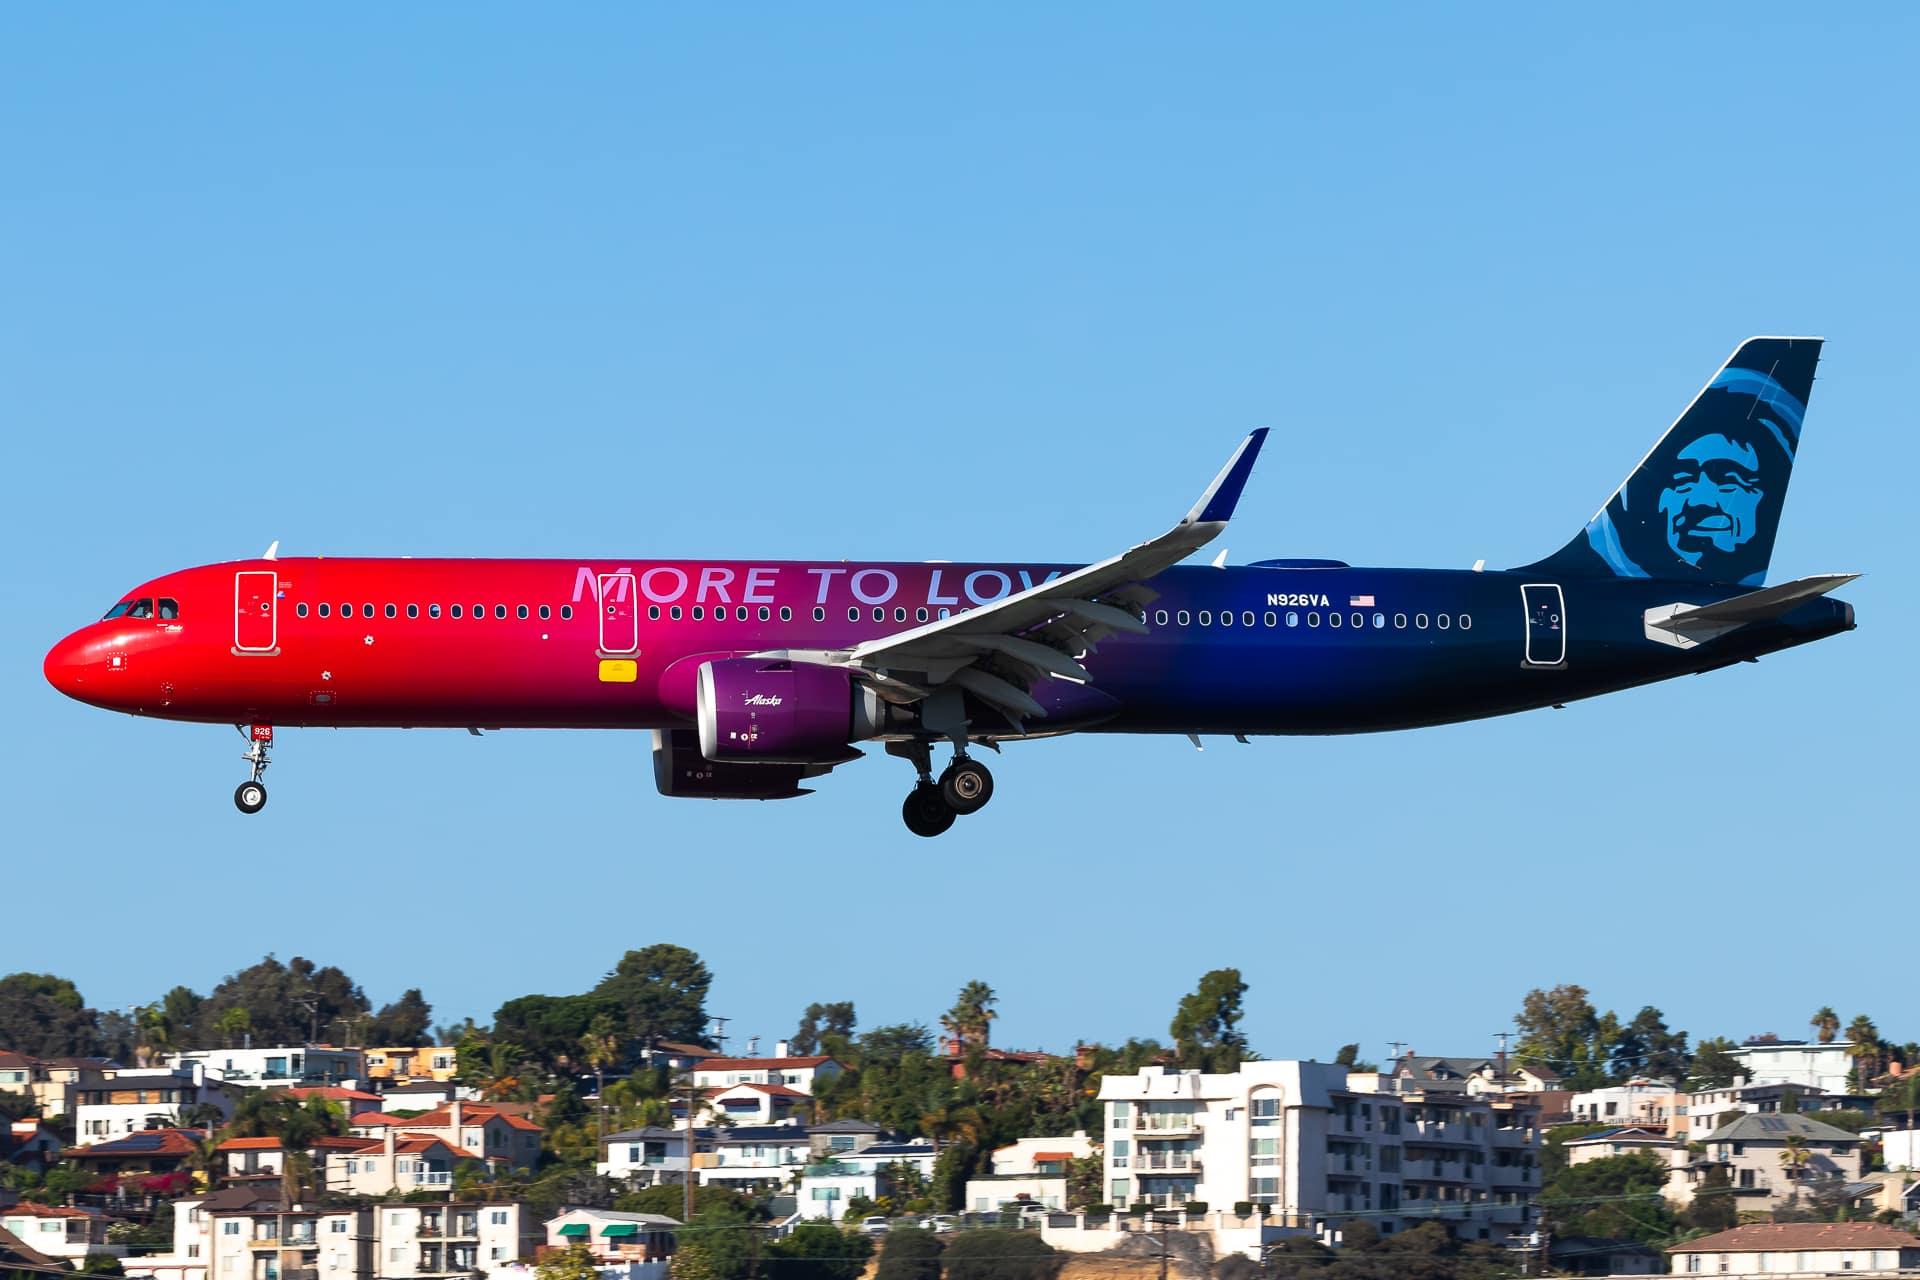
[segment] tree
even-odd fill
[[[947,1245],[940,1259],[945,1280],[1053,1280],[1065,1259],[1060,1253],[1040,1240],[1036,1232],[1000,1229],[985,1229],[957,1233]]]
[[[605,1070],[619,1060],[619,1040],[615,1021],[610,1015],[602,1014],[595,1018],[582,1040],[583,1057],[595,1074],[596,1086],[595,1100],[599,1124],[599,1136],[604,1138],[606,1107]]]
[[[734,1204],[719,1204],[698,1212],[678,1233],[671,1273],[675,1280],[743,1280],[758,1271],[764,1242],[761,1231],[752,1229],[750,1213]]]
[[[418,1047],[428,1043],[431,1024],[431,1006],[417,987],[403,992],[397,1000],[382,1007],[368,1030],[366,1043],[378,1046]]]
[[[585,1244],[575,1243],[564,1249],[550,1250],[535,1264],[536,1280],[600,1280],[600,1273],[590,1249]]]
[[[657,943],[639,950],[628,951],[591,994],[614,1002],[629,1033],[639,1038],[644,1048],[650,1049],[661,1040],[704,1044],[707,1024],[704,1002],[712,982],[711,973],[695,952],[673,944]]]
[[[254,1040],[269,1045],[303,1044],[341,1019],[366,1015],[370,1007],[363,991],[337,966],[321,966],[299,955],[283,964],[270,954],[257,963],[229,976],[213,989],[202,1007],[202,1015],[218,1019],[231,1008],[245,1009]]]
[[[1560,1170],[1542,1190],[1540,1202],[1554,1234],[1635,1240],[1644,1243],[1664,1243],[1676,1233],[1677,1221],[1662,1192],[1669,1172],[1663,1159],[1645,1152],[1601,1158]]]
[[[1515,1052],[1522,1061],[1544,1063],[1565,1078],[1565,1087],[1578,1089],[1598,1087],[1610,1079],[1606,1067],[1612,1044],[1604,1033],[1602,1020],[1589,999],[1586,989],[1576,984],[1561,984],[1547,991],[1536,988],[1528,992],[1514,1021],[1521,1035]]]
[[[14,1091],[0,1090],[0,1118],[9,1121],[28,1119],[37,1115],[37,1102],[30,1091]]]
[[[1789,1134],[1784,1140],[1782,1149],[1779,1154],[1779,1160],[1789,1181],[1797,1183],[1803,1176],[1811,1159],[1811,1155],[1805,1140],[1797,1134]]]
[[[1920,1069],[1910,1069],[1900,1079],[1883,1091],[1878,1100],[1877,1107],[1880,1114],[1889,1119],[1897,1118],[1909,1129],[1916,1127],[1916,1113],[1920,1113]]]
[[[1686,1087],[1693,1091],[1730,1086],[1737,1076],[1744,1073],[1739,1061],[1731,1056],[1731,1051],[1737,1047],[1732,1041],[1723,1037],[1716,1037],[1699,1043],[1686,1080]]]
[[[1819,1043],[1824,1045],[1833,1043],[1840,1027],[1840,1020],[1835,1010],[1830,1006],[1823,1005],[1810,1017],[1810,1026],[1816,1031]]]
[[[71,981],[51,974],[21,972],[0,977],[0,1045],[29,1056],[51,1057],[93,1054],[98,1049],[98,1035],[94,1016]]]
[[[990,1042],[990,1023],[998,1014],[992,1007],[998,1000],[992,988],[983,981],[970,980],[960,989],[955,1004],[941,1019],[941,1026],[966,1049],[983,1048]]]
[[[851,1039],[857,1020],[853,1001],[809,1004],[791,1040],[792,1053],[805,1056],[823,1052],[832,1053],[831,1043],[837,1040],[843,1044]]]
[[[845,1231],[829,1223],[814,1221],[799,1224],[783,1238],[769,1243],[766,1253],[778,1262],[772,1274],[780,1280],[858,1280],[873,1252],[872,1244],[865,1236]]]
[[[1359,1055],[1360,1046],[1357,1042],[1341,1046],[1334,1060],[1335,1065],[1342,1066],[1353,1072],[1374,1072],[1380,1070],[1377,1064],[1360,1060]]]
[[[1848,1024],[1845,1034],[1848,1043],[1847,1054],[1855,1060],[1854,1072],[1856,1087],[1864,1091],[1880,1070],[1881,1044],[1877,1027],[1869,1015],[1859,1014]]]
[[[1225,968],[1211,971],[1203,975],[1196,990],[1181,999],[1169,1029],[1176,1046],[1176,1060],[1179,1067],[1219,1073],[1234,1072],[1246,1056],[1247,1041],[1237,1028],[1242,1015],[1242,1000],[1248,988],[1237,969]]]
[[[212,1019],[212,1029],[219,1037],[224,1047],[237,1047],[239,1042],[249,1034],[253,1025],[251,1015],[246,1007],[235,1005],[223,1010]]]
[[[1687,1032],[1670,1032],[1660,1009],[1644,1005],[1629,1023],[1620,1028],[1610,1047],[1611,1074],[1615,1080],[1622,1081],[1638,1076],[1672,1082],[1684,1080],[1691,1064],[1691,1057],[1687,1049]]]
[[[912,1228],[904,1228],[888,1232],[883,1242],[874,1280],[941,1280],[940,1256],[941,1243],[933,1231]]]
[[[1694,1189],[1692,1200],[1679,1217],[1688,1230],[1712,1233],[1731,1229],[1738,1224],[1739,1217],[1730,1171],[1725,1165],[1713,1165],[1708,1168],[1702,1180]]]

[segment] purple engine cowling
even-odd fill
[[[811,789],[799,785],[803,780],[825,774],[832,767],[824,765],[807,766],[775,763],[720,763],[707,760],[700,752],[697,735],[689,729],[655,730],[653,760],[656,786],[661,795],[672,797],[773,800],[808,795]]]
[[[696,720],[701,754],[710,761],[767,764],[837,764],[859,756],[848,743],[871,735],[882,718],[877,697],[856,683],[847,670],[811,663],[769,658],[736,658],[711,661],[699,667],[696,695]]]

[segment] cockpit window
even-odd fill
[[[177,620],[179,616],[179,607],[176,600],[169,598],[159,598],[158,603],[158,619],[163,620]]]
[[[124,617],[137,618],[149,618],[153,616],[153,601],[150,597],[120,602],[105,615],[106,620]]]

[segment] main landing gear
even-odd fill
[[[993,793],[993,777],[983,764],[964,754],[964,747],[956,744],[954,760],[936,781],[931,774],[930,748],[924,743],[908,743],[894,753],[904,755],[914,763],[918,776],[916,785],[903,802],[902,815],[907,828],[916,835],[924,837],[938,836],[952,827],[957,818],[977,812],[986,805]]]
[[[251,778],[235,789],[234,804],[243,814],[255,814],[263,808],[267,799],[267,792],[260,778],[270,763],[269,754],[273,738],[272,726],[256,724],[249,727],[235,726],[249,741],[249,751],[241,757],[251,765]]]

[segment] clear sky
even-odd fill
[[[1605,1008],[1656,1004],[1693,1034],[1796,1033],[1823,1002],[1913,1039],[1915,529],[1916,105],[1912,6],[1133,6],[541,7],[476,4],[365,8],[9,9],[0,19],[0,438],[4,441],[7,907],[0,966],[60,971],[103,1008],[212,983],[268,951],[342,964],[380,1003],[417,984],[447,1020],[525,993],[585,990],[629,947],[673,940],[705,956],[732,1035],[784,1036],[808,1001],[853,998],[864,1024],[935,1018],[970,977],[1000,991],[999,1042],[1050,1046],[1164,1033],[1175,1002],[1211,966],[1244,971],[1253,1046],[1269,1056],[1328,1056],[1343,1042],[1485,1053],[1531,985],[1581,981]],[[1225,542],[1234,559],[1331,555],[1362,564],[1523,564],[1569,538],[1740,339],[1761,332],[1829,338],[1772,573],[1857,570],[1858,632],[1740,668],[1524,717],[1385,737],[1210,742],[1092,737],[1009,747],[992,808],[932,842],[900,826],[908,768],[877,753],[798,802],[727,805],[657,797],[643,733],[288,732],[259,818],[234,812],[242,745],[231,729],[132,720],[64,701],[40,676],[45,648],[150,574],[258,554],[579,555],[1092,561],[1166,527],[1253,425],[1274,431]]]

